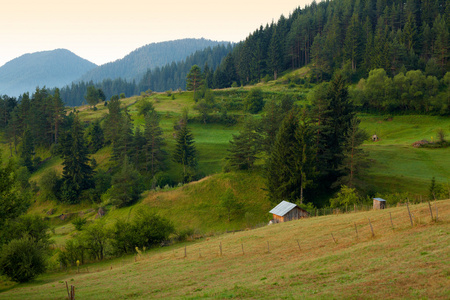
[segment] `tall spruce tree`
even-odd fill
[[[182,124],[181,129],[177,132],[176,143],[175,148],[173,154],[173,161],[183,166],[183,182],[187,182],[192,181],[196,171],[197,163],[197,151],[194,142],[194,138],[191,132],[187,126],[187,124]]]
[[[79,202],[79,197],[82,191],[93,187],[93,171],[89,163],[88,152],[84,138],[83,129],[80,121],[78,115],[75,115],[71,129],[62,136],[60,140],[61,146],[61,153],[63,169],[61,193],[61,200],[71,204]]]
[[[285,118],[282,123],[278,133],[269,158],[267,164],[267,186],[269,193],[269,197],[272,202],[277,203],[281,200],[297,201],[303,202],[303,194],[305,188],[311,185],[316,174],[314,166],[315,152],[313,145],[313,140],[312,129],[308,120],[305,114],[302,115],[302,120],[299,119],[297,110],[292,110]]]
[[[349,130],[347,133],[343,147],[344,149],[343,155],[344,155],[341,166],[338,168],[342,172],[342,176],[332,185],[336,187],[342,185],[354,188],[357,183],[357,175],[359,175],[363,169],[368,167],[367,155],[360,146],[368,137],[367,133],[363,130],[359,128],[360,121],[355,115],[351,121]]]
[[[159,171],[164,170],[164,161],[167,154],[162,148],[165,144],[163,137],[163,132],[159,124],[159,116],[156,111],[154,111],[147,115],[145,119],[145,128],[144,135],[145,143],[143,152],[145,157],[145,169],[153,176]]]
[[[351,127],[351,122],[355,115],[355,109],[349,97],[347,88],[342,75],[336,75],[332,82],[328,85],[324,100],[326,106],[322,109],[321,118],[320,130],[317,137],[317,160],[321,162],[319,169],[321,175],[321,179],[326,186],[330,187],[332,183],[336,181],[342,174],[340,167],[344,158],[344,149],[345,140]]]
[[[252,119],[249,119],[245,122],[243,130],[239,131],[239,135],[233,135],[230,141],[230,147],[228,150],[229,154],[226,158],[228,162],[228,166],[232,169],[241,170],[247,170],[252,168],[254,164],[258,157],[258,155],[261,151],[262,137],[259,132],[259,122]]]
[[[120,100],[115,98],[108,102],[108,107],[109,112],[107,116],[106,116],[104,128],[105,137],[106,141],[112,143],[112,144],[116,143],[119,137],[120,129],[122,127],[123,117],[121,111],[120,104],[121,104]]]
[[[193,91],[194,95],[194,100],[197,100],[197,96],[196,93],[204,83],[203,75],[199,66],[195,65],[193,65],[187,75],[186,80],[187,84],[186,85],[186,89],[189,91]]]

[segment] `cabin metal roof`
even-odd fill
[[[283,201],[280,203],[269,212],[270,213],[280,216],[283,216],[290,211],[295,207],[297,207],[297,205],[286,201]]]
[[[381,201],[382,201],[386,202],[387,201],[381,198],[374,198],[374,200]]]

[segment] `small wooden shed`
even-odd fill
[[[273,214],[273,222],[275,223],[284,222],[288,221],[295,220],[308,216],[308,212],[301,208],[297,205],[286,201],[283,201],[280,203],[269,212]]]
[[[373,209],[385,209],[386,207],[386,200],[385,200],[381,198],[373,198]]]

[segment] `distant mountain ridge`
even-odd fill
[[[50,88],[55,87],[60,87],[69,84],[97,66],[97,65],[87,60],[80,57],[68,50],[64,49],[56,49],[56,50],[36,52],[29,54],[25,54],[8,62],[0,68],[0,95],[5,94],[11,96],[18,96],[28,91],[33,92],[37,86],[41,87],[45,86]]]
[[[79,80],[87,82],[92,81],[95,83],[107,79],[114,79],[121,78],[130,81],[134,80],[138,82],[148,70],[164,66],[173,62],[177,62],[183,60],[188,56],[199,50],[202,50],[209,47],[214,47],[220,44],[226,44],[229,42],[221,42],[204,39],[196,39],[190,38],[149,44],[136,49],[121,59],[100,66],[84,74]]]

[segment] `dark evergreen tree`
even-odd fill
[[[29,172],[33,172],[34,170],[33,162],[33,158],[35,154],[35,149],[33,136],[30,130],[26,130],[23,137],[22,141],[21,154],[21,158],[23,161],[24,166],[26,166]]]
[[[163,137],[163,133],[161,128],[159,124],[159,116],[156,111],[154,111],[146,117],[145,122],[145,129],[144,133],[145,143],[144,147],[145,163],[145,170],[153,176],[158,172],[164,169],[164,161],[167,154],[162,148],[165,144]]]
[[[259,132],[259,126],[258,122],[251,119],[249,119],[245,122],[243,130],[239,132],[239,135],[233,135],[230,141],[230,148],[228,149],[229,153],[226,158],[227,159],[229,168],[237,170],[247,170],[253,168],[254,164],[258,157],[258,155],[261,151],[261,146],[262,138]]]
[[[112,188],[108,191],[113,201],[111,202],[118,207],[128,206],[136,202],[139,198],[143,190],[140,174],[129,161],[127,155],[124,159],[119,172],[113,176],[112,181]]]
[[[343,185],[353,188],[358,182],[357,177],[361,172],[364,169],[368,167],[367,155],[360,146],[368,137],[366,132],[359,128],[360,120],[355,116],[351,121],[350,127],[346,137],[345,136],[344,148],[342,164],[339,169],[342,171],[342,175],[334,184],[335,187]]]
[[[312,146],[312,132],[309,124],[305,117],[300,121],[295,110],[292,110],[285,118],[282,123],[273,146],[272,151],[267,163],[267,188],[269,192],[269,197],[272,202],[278,203],[282,200],[293,201],[291,202],[303,201],[303,190],[312,183],[312,180],[315,175],[315,171],[313,166],[314,158],[314,150]]]
[[[104,127],[105,140],[113,144],[116,143],[119,137],[120,128],[122,127],[123,119],[120,106],[121,103],[119,99],[114,99],[109,102],[108,107],[109,113],[106,117]]]
[[[115,164],[120,165],[127,156],[129,158],[134,156],[133,141],[133,124],[127,110],[125,110],[123,116],[121,126],[118,133],[117,140],[113,144],[113,150],[112,159],[117,163]]]
[[[182,124],[181,129],[177,132],[175,148],[173,154],[173,161],[179,164],[183,167],[183,182],[188,182],[193,180],[196,171],[197,163],[197,151],[194,142],[194,138],[192,134],[186,124]]]
[[[100,125],[100,120],[99,120],[92,122],[87,129],[85,133],[85,137],[87,145],[88,148],[90,153],[95,153],[99,150],[104,146],[104,135],[103,130]]]
[[[193,91],[194,95],[194,100],[197,100],[197,96],[196,93],[204,83],[203,75],[200,68],[196,65],[193,65],[191,69],[187,75],[186,80],[187,81],[186,88],[189,91]]]
[[[317,136],[317,159],[319,162],[318,171],[324,186],[330,187],[342,174],[340,167],[344,158],[344,148],[345,140],[351,127],[351,122],[355,115],[354,107],[348,95],[348,91],[342,76],[337,75],[328,86],[325,95],[323,107],[316,118],[321,121],[318,123],[319,129]]]
[[[79,202],[79,196],[83,190],[89,189],[93,187],[93,171],[89,163],[88,150],[85,143],[82,126],[79,119],[78,115],[75,115],[71,129],[62,136],[60,140],[61,148],[61,153],[63,169],[61,193],[61,201],[73,204]]]

